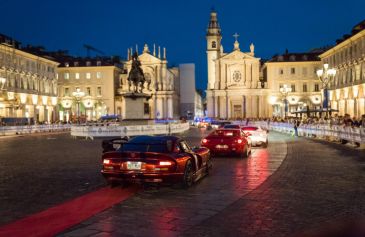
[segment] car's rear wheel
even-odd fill
[[[209,158],[208,159],[206,163],[206,173],[207,175],[211,174],[212,166],[212,161],[211,157]]]
[[[183,184],[184,188],[188,188],[192,186],[194,182],[194,177],[193,167],[191,161],[187,161],[184,173],[183,180]]]
[[[268,145],[268,141],[267,139],[265,143],[263,143],[263,147],[266,148]]]
[[[241,154],[241,158],[245,158],[249,157],[249,154],[250,152],[248,148],[248,145],[246,145],[244,150],[243,150]]]

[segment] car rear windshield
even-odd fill
[[[229,137],[235,137],[240,136],[240,131],[238,130],[218,130],[214,131],[211,135],[212,136],[218,136],[222,137],[220,136]]]
[[[241,127],[238,125],[224,125],[224,128],[233,129],[238,129]]]
[[[168,146],[167,143],[163,144],[164,143],[158,144],[154,144],[136,143],[125,143],[119,150],[119,151],[126,152],[150,152],[163,153],[167,153],[171,152],[172,146]]]
[[[258,130],[258,127],[243,127],[242,130],[245,131],[254,131]]]

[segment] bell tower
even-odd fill
[[[216,59],[220,56],[221,50],[221,41],[222,37],[221,34],[221,30],[217,17],[217,12],[213,9],[210,14],[210,20],[208,25],[206,37],[207,43],[207,61],[208,81],[207,90],[214,89],[215,89],[216,77],[215,59]]]

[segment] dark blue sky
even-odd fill
[[[67,49],[74,55],[86,56],[86,51],[81,47],[84,43],[92,45],[110,55],[120,55],[125,58],[127,48],[138,44],[141,50],[144,43],[148,43],[151,49],[153,43],[166,47],[169,64],[196,63],[196,78],[198,88],[205,88],[207,79],[206,70],[205,34],[212,5],[217,11],[223,34],[223,44],[225,51],[231,51],[233,47],[233,34],[237,31],[240,35],[241,50],[248,50],[251,42],[255,43],[255,52],[257,57],[268,58],[275,54],[284,52],[286,48],[291,52],[303,52],[313,48],[332,44],[345,33],[349,33],[353,25],[365,19],[365,0],[307,0],[303,1],[287,0],[262,0],[258,1],[230,0],[153,0],[126,1],[122,0],[74,0],[52,1],[48,0],[28,1],[0,0],[0,33],[13,37],[25,44],[42,45],[50,50]]]

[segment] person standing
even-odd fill
[[[298,128],[300,124],[300,121],[296,119],[295,121],[294,119],[294,134],[297,138],[298,136]]]

